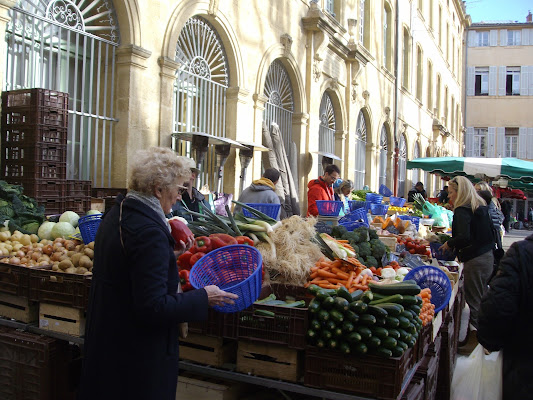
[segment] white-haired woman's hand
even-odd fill
[[[234,305],[234,299],[237,299],[239,297],[237,295],[221,290],[218,286],[214,285],[203,287],[206,291],[208,296],[208,305],[212,307],[213,306],[223,306],[227,304]]]
[[[174,253],[176,257],[177,258],[188,250],[192,247],[194,243],[194,239],[193,237],[189,237],[186,242],[180,241],[176,244],[174,249]]]

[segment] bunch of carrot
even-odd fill
[[[423,303],[419,317],[422,321],[424,327],[425,326],[430,323],[433,319],[435,314],[435,305],[431,303],[431,291],[428,287],[421,290],[421,291],[419,296],[423,299]]]
[[[359,289],[364,291],[368,290],[368,282],[373,279],[365,274],[361,276],[361,271],[367,268],[355,258],[348,258],[346,261],[339,259],[333,261],[322,258],[311,269],[310,281],[304,287],[314,284],[325,289],[336,289],[343,285],[351,292]]]

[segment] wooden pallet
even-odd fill
[[[236,342],[225,340],[220,337],[214,337],[197,334],[189,334],[186,339],[180,341],[180,348],[179,350],[181,359],[193,361],[201,364],[210,365],[218,367],[222,366],[223,364],[235,362],[236,350]]]
[[[75,336],[83,336],[85,332],[85,312],[79,309],[52,304],[44,303],[40,303],[39,308],[39,326],[40,328]]]
[[[23,322],[28,323],[38,321],[39,311],[38,303],[29,301],[27,298],[1,293],[0,294],[0,315]]]
[[[238,342],[237,360],[236,369],[238,372],[260,376],[297,382],[302,374],[303,363],[302,357],[302,353],[297,350],[280,345],[257,343],[242,340]]]

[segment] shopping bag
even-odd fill
[[[485,354],[482,345],[478,344],[472,353],[467,357],[458,357],[452,381],[451,394],[451,400],[500,400],[502,395],[502,368],[503,356],[501,352],[494,352],[488,355]]]

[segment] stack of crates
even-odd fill
[[[34,198],[45,207],[47,214],[56,214],[64,211],[67,186],[66,181],[68,108],[69,93],[37,88],[2,92],[1,130],[2,134],[1,144],[2,158],[1,177],[10,184],[18,184],[24,186],[24,194]]]

